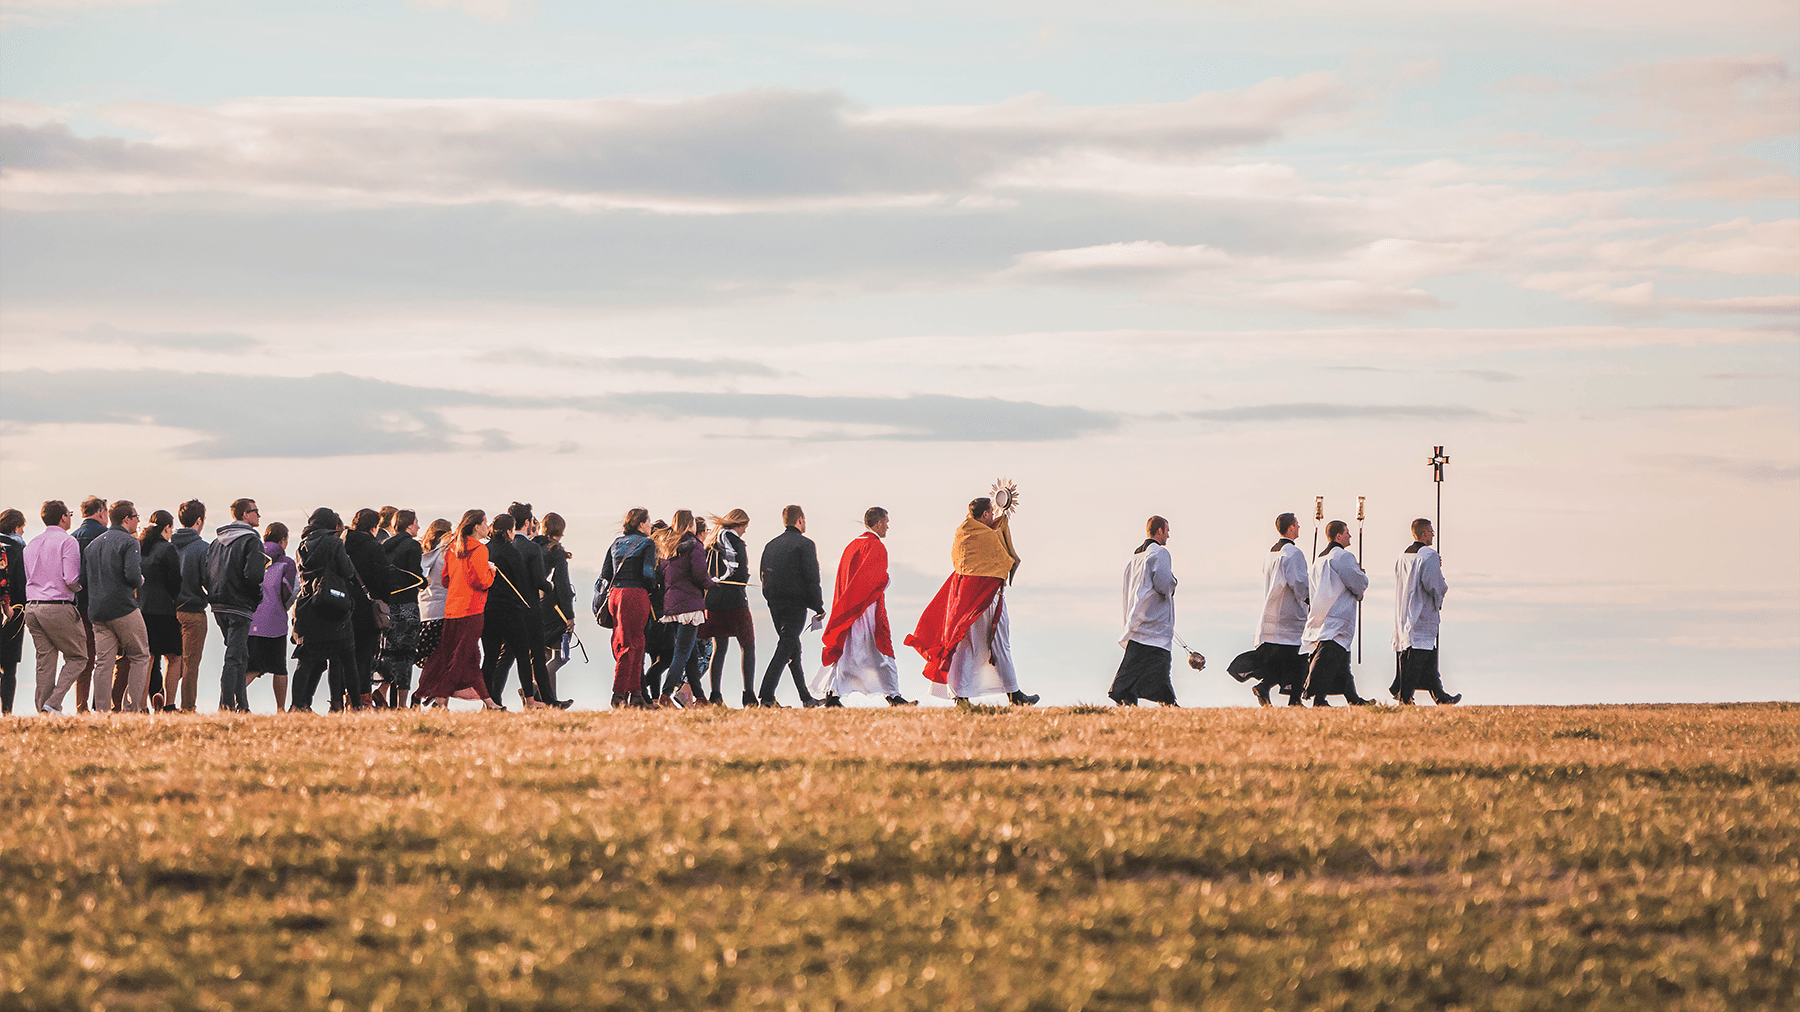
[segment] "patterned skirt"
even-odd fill
[[[414,662],[422,665],[436,650],[442,641],[444,619],[424,621],[420,624]]]

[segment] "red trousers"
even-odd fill
[[[641,691],[643,687],[643,673],[645,649],[645,629],[650,616],[650,599],[646,589],[613,587],[609,595],[609,607],[615,621],[612,640],[612,647],[616,662],[614,694],[627,694]]]

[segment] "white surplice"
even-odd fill
[[[1290,539],[1282,538],[1265,558],[1264,568],[1265,586],[1265,604],[1254,647],[1267,643],[1297,645],[1301,643],[1309,612],[1309,577],[1304,554]]]
[[[997,593],[988,608],[974,621],[964,639],[954,650],[947,673],[947,683],[932,683],[932,692],[942,698],[967,698],[1019,691],[1009,644],[1009,623],[1004,593]]]
[[[878,601],[870,604],[852,624],[845,637],[843,651],[835,663],[821,666],[811,682],[811,691],[816,694],[833,694],[842,695],[855,692],[874,694],[886,697],[900,694],[897,659],[881,652],[876,641]]]
[[[1311,652],[1320,641],[1334,641],[1347,650],[1351,647],[1355,632],[1357,605],[1367,588],[1369,581],[1351,550],[1340,546],[1329,550],[1313,561],[1310,573],[1310,611],[1302,637],[1302,652]]]
[[[1411,649],[1436,649],[1439,635],[1440,612],[1447,588],[1442,572],[1440,554],[1431,546],[1418,545],[1416,551],[1410,549],[1399,556],[1395,569],[1397,589],[1395,630],[1392,644],[1396,651]]]

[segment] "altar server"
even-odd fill
[[[1390,692],[1402,705],[1413,705],[1416,691],[1426,689],[1438,705],[1454,705],[1462,700],[1461,694],[1451,695],[1443,688],[1438,667],[1438,643],[1440,612],[1447,589],[1439,554],[1433,546],[1435,532],[1430,521],[1422,518],[1413,521],[1411,528],[1414,541],[1399,557],[1396,563],[1396,619],[1393,643],[1396,654],[1396,678]]]
[[[822,637],[822,665],[812,683],[813,692],[823,693],[826,707],[842,707],[841,695],[850,691],[882,695],[890,706],[918,705],[900,694],[899,676],[885,604],[885,590],[889,582],[888,557],[883,542],[891,524],[888,512],[882,507],[872,507],[864,513],[865,530],[845,548],[838,567],[830,616]]]
[[[1300,529],[1294,513],[1281,513],[1274,523],[1280,537],[1264,557],[1265,602],[1253,650],[1237,656],[1227,670],[1241,680],[1258,679],[1252,690],[1261,706],[1271,706],[1270,689],[1279,688],[1293,706],[1300,706],[1306,675],[1306,664],[1300,649],[1309,609],[1309,579],[1304,553],[1294,544]]]
[[[1302,638],[1302,649],[1311,653],[1305,689],[1314,706],[1329,706],[1326,696],[1342,694],[1351,705],[1368,705],[1373,702],[1357,695],[1350,663],[1349,649],[1355,634],[1357,606],[1367,588],[1369,580],[1349,547],[1351,537],[1346,523],[1336,519],[1327,525],[1328,544],[1312,562],[1310,573],[1310,610]]]
[[[1124,615],[1124,635],[1119,643],[1126,650],[1108,696],[1121,705],[1135,706],[1139,700],[1150,700],[1166,706],[1177,706],[1170,673],[1175,611],[1173,598],[1178,582],[1172,571],[1172,560],[1166,546],[1170,531],[1168,520],[1154,515],[1146,521],[1146,541],[1136,549],[1125,570],[1123,603]]]

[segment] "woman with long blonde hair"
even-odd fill
[[[439,582],[445,589],[443,626],[439,645],[425,665],[416,696],[427,703],[447,701],[451,697],[482,700],[486,709],[505,709],[489,697],[480,662],[480,645],[487,594],[496,577],[484,543],[489,531],[485,510],[470,510],[463,515],[448,550]]]

